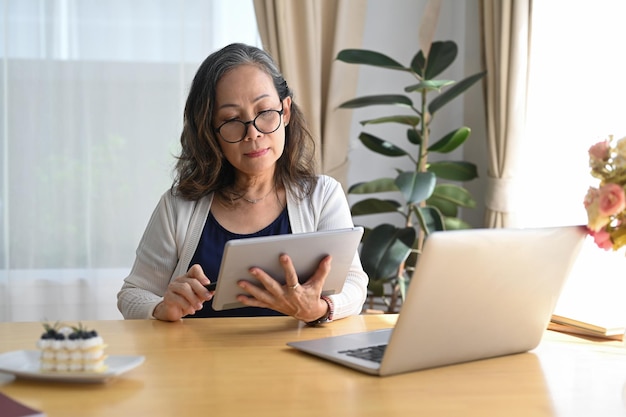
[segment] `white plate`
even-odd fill
[[[34,350],[20,350],[0,354],[0,372],[4,372],[13,374],[17,377],[44,380],[78,383],[100,383],[130,370],[142,364],[145,358],[144,356],[117,355],[110,355],[105,359],[106,371],[97,373],[91,372],[66,372],[44,371],[40,370],[40,351]]]

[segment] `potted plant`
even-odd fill
[[[365,132],[360,133],[359,139],[370,150],[384,157],[409,158],[414,169],[409,171],[398,169],[395,178],[380,178],[350,185],[348,194],[374,194],[400,192],[400,200],[371,197],[357,202],[351,206],[352,216],[359,216],[384,213],[396,213],[404,218],[404,227],[384,223],[365,231],[361,251],[362,265],[370,278],[369,290],[375,296],[384,296],[386,283],[392,288],[388,309],[393,312],[398,295],[403,296],[425,240],[432,231],[466,228],[471,226],[457,217],[459,208],[474,208],[476,203],[470,194],[460,183],[477,178],[477,167],[470,162],[448,160],[428,161],[429,153],[447,154],[461,146],[470,136],[471,128],[461,127],[448,132],[435,141],[431,141],[431,124],[439,110],[484,77],[485,72],[474,74],[458,82],[435,79],[456,60],[458,49],[454,41],[440,41],[430,44],[426,55],[421,49],[413,58],[409,66],[405,66],[386,55],[375,51],[359,49],[347,49],[339,52],[337,60],[351,64],[369,65],[410,75],[415,80],[404,88],[404,94],[381,94],[358,97],[343,103],[339,107],[353,109],[368,106],[394,106],[406,110],[400,114],[361,121],[361,125],[395,124],[402,126],[408,148]],[[414,101],[409,94],[418,96]]]

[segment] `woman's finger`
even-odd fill
[[[294,290],[300,286],[299,279],[291,258],[287,254],[283,254],[278,257],[285,274],[285,286],[289,289]]]

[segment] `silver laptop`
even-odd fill
[[[585,228],[580,225],[550,228],[530,229],[476,229],[457,231],[435,232],[428,237],[394,328],[311,340],[289,342],[289,346],[370,374],[384,376],[529,351],[538,345],[547,326],[559,295],[586,236]]]

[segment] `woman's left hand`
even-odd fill
[[[250,295],[239,295],[236,299],[247,306],[251,306],[269,308],[294,317],[305,322],[312,322],[327,314],[328,304],[320,298],[323,285],[330,270],[332,259],[330,255],[323,258],[315,272],[306,282],[300,284],[291,259],[288,255],[282,254],[279,260],[285,272],[285,286],[281,284],[261,269],[254,267],[250,269],[249,273],[262,284],[262,288],[250,282],[243,280],[238,282],[239,287],[245,290]]]

